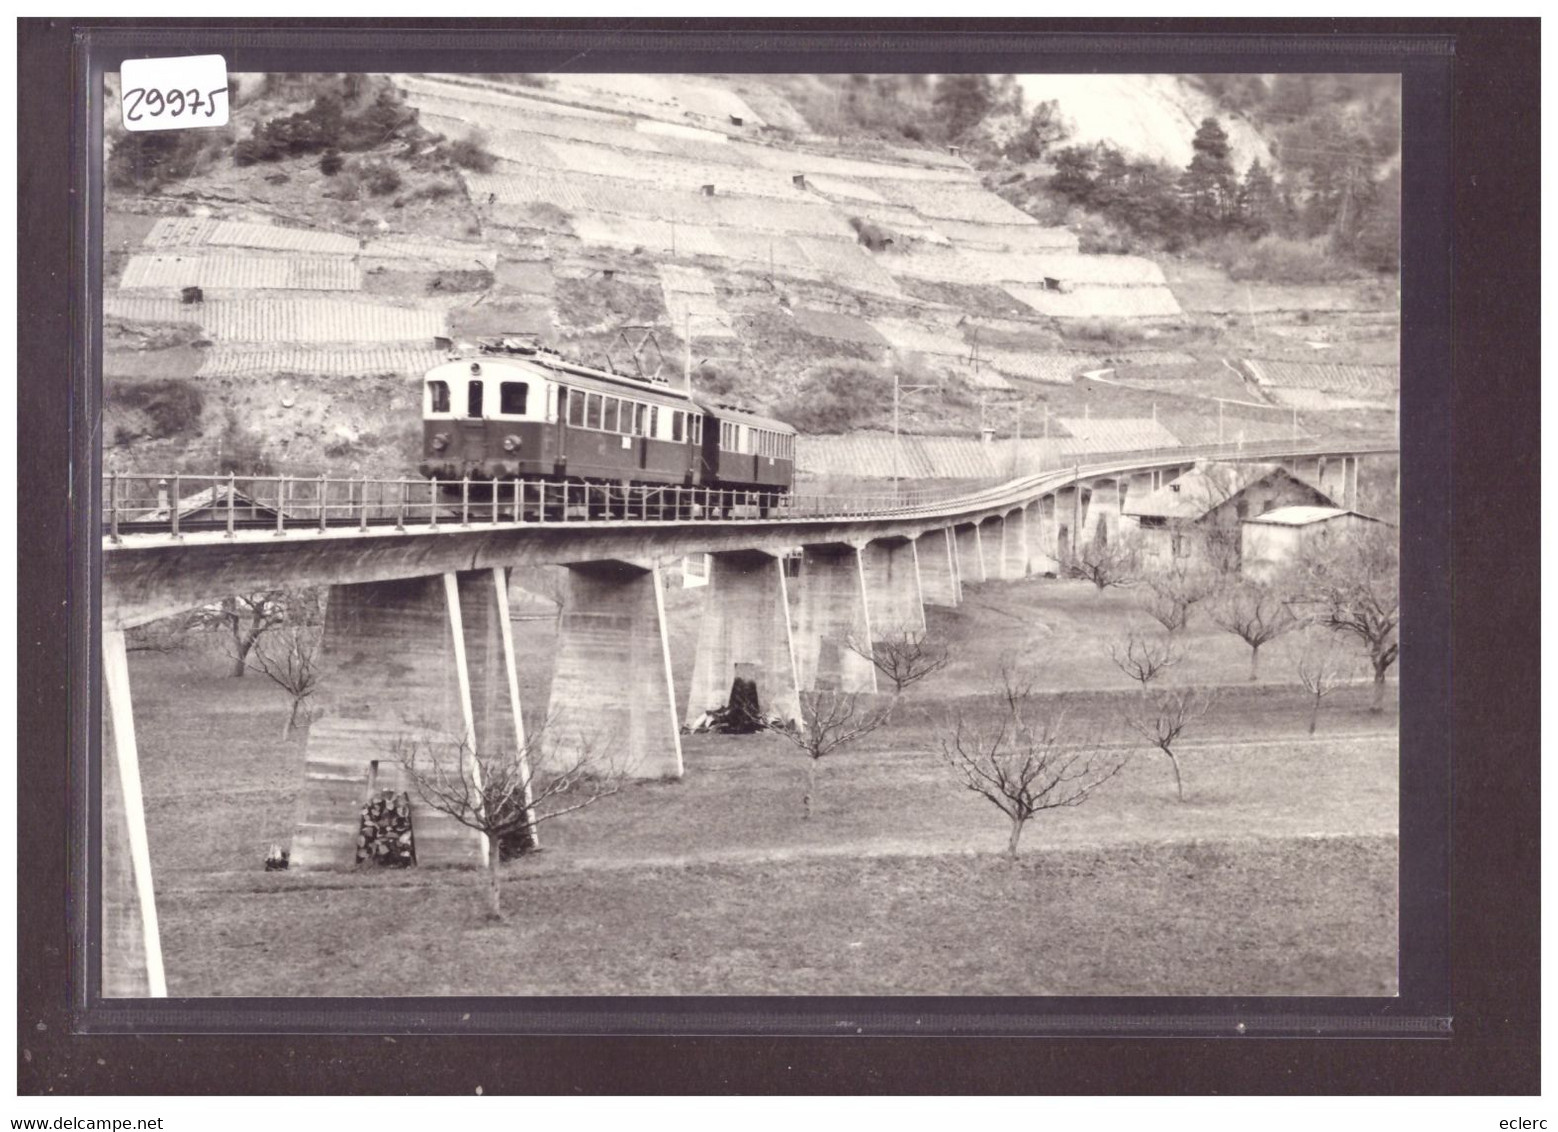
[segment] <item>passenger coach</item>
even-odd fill
[[[794,480],[794,429],[782,422],[720,404],[707,404],[667,384],[579,365],[531,344],[505,339],[457,349],[457,356],[427,372],[423,385],[423,475],[443,481],[524,481],[695,487],[753,493],[753,502],[766,509],[786,498]]]

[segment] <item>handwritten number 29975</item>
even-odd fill
[[[207,119],[216,115],[216,96],[227,94],[227,87],[222,87],[208,92],[204,97],[198,89],[160,91],[156,89],[133,88],[125,92],[127,107],[126,118],[130,121],[142,121],[141,108],[144,99],[146,111],[154,118],[167,113],[174,117],[179,117],[187,111],[194,117],[204,108]]]

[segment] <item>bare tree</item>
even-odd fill
[[[285,619],[255,639],[245,664],[288,694],[287,722],[282,725],[282,740],[289,740],[299,720],[308,722],[308,704],[319,683],[319,668],[316,658],[322,633],[318,591],[303,590],[288,594],[284,601]]]
[[[1100,591],[1113,587],[1122,587],[1134,584],[1138,576],[1141,559],[1139,540],[1132,534],[1123,534],[1114,539],[1095,538],[1079,548],[1068,567],[1071,576],[1088,580]]]
[[[1371,711],[1382,711],[1386,677],[1399,652],[1399,550],[1395,529],[1383,523],[1368,523],[1311,544],[1299,558],[1290,577],[1290,584],[1316,624],[1362,643],[1373,671],[1374,687]]]
[[[1252,580],[1241,580],[1225,585],[1209,602],[1209,615],[1215,624],[1245,641],[1251,648],[1250,681],[1258,680],[1259,651],[1262,646],[1297,627],[1299,622],[1289,607],[1288,601],[1274,588]]]
[[[1112,641],[1106,647],[1113,662],[1122,672],[1135,681],[1145,690],[1149,684],[1184,659],[1184,651],[1170,634],[1145,634],[1134,625],[1129,627],[1124,640]]]
[[[888,723],[897,699],[890,701],[885,707],[867,704],[864,694],[835,691],[816,691],[800,693],[802,717],[799,721],[786,721],[770,728],[797,747],[806,757],[806,778],[802,801],[804,818],[810,819],[816,794],[821,761]]]
[[[227,651],[234,664],[231,675],[242,678],[248,669],[247,659],[250,651],[263,634],[281,624],[286,616],[283,591],[263,591],[245,595],[235,595],[197,612],[194,621],[202,627],[220,629],[230,633],[231,641]]]
[[[1201,556],[1213,577],[1226,580],[1239,577],[1242,561],[1242,531],[1237,522],[1223,517],[1209,520],[1197,525],[1190,536],[1199,544]]]
[[[1322,699],[1351,682],[1357,668],[1357,661],[1336,634],[1316,627],[1307,627],[1289,642],[1292,665],[1311,702],[1308,734],[1315,734]]]
[[[1188,686],[1148,690],[1135,707],[1127,711],[1126,720],[1129,727],[1168,758],[1174,773],[1177,800],[1184,802],[1182,771],[1174,748],[1184,730],[1205,715],[1216,700],[1211,691]]]
[[[1192,520],[1176,522],[1181,537],[1192,541],[1201,562],[1215,584],[1217,580],[1225,581],[1238,575],[1242,557],[1242,535],[1237,510],[1227,505],[1240,493],[1270,471],[1269,466],[1241,463],[1209,462],[1198,465],[1193,476],[1184,477],[1185,488],[1200,514]]]
[[[847,645],[852,651],[870,661],[882,675],[892,682],[895,696],[901,694],[905,688],[945,667],[953,657],[949,645],[925,631],[906,628],[873,640],[867,646],[851,636]]]
[[[1006,855],[1015,861],[1025,823],[1046,810],[1078,806],[1127,765],[1129,752],[1108,752],[1091,739],[1081,740],[1069,736],[1063,702],[1051,707],[1034,695],[1031,681],[1006,663],[1000,671],[1000,686],[977,713],[957,712],[939,743],[941,759],[962,786],[986,799],[1006,816],[1010,824]]]
[[[483,835],[486,841],[486,915],[494,921],[502,918],[498,872],[503,846],[533,843],[537,825],[587,807],[620,791],[626,768],[595,753],[595,744],[582,736],[563,744],[546,742],[556,721],[551,719],[539,729],[530,731],[523,746],[479,753],[467,738],[445,738],[430,730],[399,738],[392,751],[408,783],[426,806]]]
[[[1170,633],[1178,633],[1186,627],[1192,607],[1209,597],[1215,588],[1212,572],[1205,566],[1176,555],[1143,571],[1140,580],[1146,585],[1140,600],[1141,608]]]

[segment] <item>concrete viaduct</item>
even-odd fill
[[[847,646],[924,625],[924,605],[957,606],[968,583],[1015,579],[1056,568],[1078,536],[1118,532],[1123,498],[1168,483],[1198,459],[1278,461],[1351,507],[1355,501],[1359,457],[1396,451],[1395,443],[1286,443],[1128,454],[1028,477],[945,500],[872,509],[800,499],[780,516],[723,520],[479,521],[251,530],[144,531],[105,537],[102,576],[102,656],[106,737],[103,765],[103,992],[107,997],[166,995],[136,744],[125,630],[240,593],[329,585],[315,719],[309,731],[291,868],[349,867],[355,860],[357,811],[371,789],[400,788],[393,746],[410,735],[453,736],[478,751],[525,744],[514,640],[508,607],[508,572],[512,567],[555,563],[568,569],[548,710],[553,744],[606,738],[638,778],[678,777],[683,771],[679,719],[723,704],[738,665],[755,679],[764,709],[796,718],[803,689],[875,692],[876,669]],[[680,704],[672,687],[661,565],[698,553],[709,553],[710,571],[691,685]],[[484,839],[440,814],[417,814],[418,863],[475,864],[489,851]],[[792,614],[783,557],[801,549],[800,591]]]

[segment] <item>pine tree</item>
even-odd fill
[[[1347,248],[1351,256],[1365,266],[1379,272],[1392,273],[1399,268],[1401,179],[1399,170],[1393,170],[1380,181],[1369,186],[1367,205],[1359,224],[1356,237]]]
[[[1227,134],[1215,118],[1208,117],[1201,122],[1192,143],[1194,155],[1183,177],[1182,184],[1193,220],[1205,234],[1224,227],[1232,213],[1236,191],[1237,177],[1230,157],[1231,151]]]
[[[1053,162],[1055,170],[1048,185],[1051,189],[1077,203],[1088,204],[1093,196],[1097,166],[1093,148],[1081,145],[1073,145],[1061,149],[1054,154]]]
[[[1277,196],[1275,181],[1272,175],[1257,158],[1251,161],[1237,195],[1237,209],[1242,225],[1255,237],[1263,236],[1272,230],[1276,220]]]
[[[937,116],[941,119],[948,137],[957,138],[981,121],[996,103],[994,86],[989,76],[981,74],[945,74],[939,78],[933,103]]]

